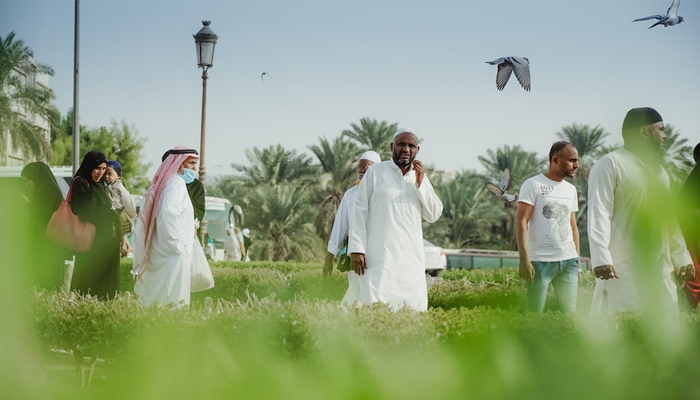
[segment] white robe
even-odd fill
[[[327,247],[327,251],[337,257],[339,253],[343,241],[348,234],[350,221],[350,216],[356,196],[358,186],[356,185],[346,191],[343,196],[339,205],[334,221]]]
[[[228,232],[224,243],[225,259],[228,261],[240,261],[242,257],[240,246],[237,236],[235,232]]]
[[[415,173],[412,169],[404,175],[392,160],[374,164],[365,174],[359,186],[350,220],[349,253],[361,253],[365,255],[367,269],[358,278],[358,287],[356,293],[347,292],[343,302],[347,304],[358,302],[362,304],[371,304],[377,302],[387,303],[395,310],[405,306],[420,311],[427,311],[427,290],[425,272],[424,249],[421,224],[423,219],[429,222],[437,221],[442,212],[442,203],[435,193],[428,177],[424,176],[421,186],[417,187],[415,181]]]
[[[342,198],[337,212],[335,218],[327,248],[327,251],[335,256],[339,255],[340,249],[345,238],[349,233],[350,217],[355,200],[358,186],[356,185],[346,191]],[[352,304],[358,298],[359,290],[359,277],[354,271],[350,270],[347,275],[348,279],[348,288],[342,300],[343,303]]]
[[[601,158],[592,168],[589,175],[588,208],[588,231],[592,266],[613,265],[619,279],[596,280],[591,313],[597,313],[639,309],[643,302],[641,296],[650,297],[649,286],[643,284],[644,280],[657,279],[659,298],[662,306],[677,312],[677,302],[676,287],[673,276],[674,269],[692,263],[676,220],[665,221],[664,228],[649,247],[649,243],[642,244],[637,240],[640,211],[649,206],[650,195],[661,196],[665,192],[671,193],[668,173],[659,167],[653,175],[638,157],[624,148],[612,152]],[[649,276],[641,274],[646,264],[653,268]],[[672,199],[668,198],[667,207],[673,207]],[[659,218],[663,219],[665,214],[659,212]],[[607,294],[607,305],[602,303]]]
[[[160,208],[156,217],[152,239],[145,270],[136,280],[134,292],[139,295],[144,304],[149,305],[156,302],[163,304],[170,303],[180,303],[188,306],[190,299],[190,276],[195,240],[194,211],[184,180],[175,174],[166,185],[160,199]],[[136,224],[134,234],[135,254],[143,254],[144,250],[139,244],[144,241],[137,239],[146,232],[139,219]]]

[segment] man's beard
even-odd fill
[[[401,159],[399,154],[393,152],[392,157],[392,158],[396,165],[401,167],[402,166],[410,166],[413,160],[414,159],[410,158],[407,160],[403,160]]]

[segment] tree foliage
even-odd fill
[[[334,139],[332,143],[326,138],[319,138],[319,145],[312,145],[308,147],[315,155],[323,172],[319,185],[316,202],[321,202],[315,220],[316,233],[322,238],[329,238],[335,215],[344,194],[354,183],[357,173],[355,169],[357,149],[356,145],[340,136]]]
[[[95,150],[103,152],[107,158],[119,161],[122,167],[122,177],[127,187],[132,193],[145,192],[149,184],[149,180],[146,175],[151,163],[141,162],[144,158],[143,150],[146,139],[141,137],[137,128],[123,120],[119,122],[113,120],[109,127],[103,126],[95,128],[80,126],[80,161],[88,151]],[[71,110],[52,133],[53,153],[51,161],[53,165],[72,165],[73,146],[72,141],[72,112]]]
[[[393,135],[398,128],[398,123],[389,123],[385,121],[379,121],[366,117],[360,119],[359,124],[351,123],[351,130],[343,130],[341,135],[355,142],[361,152],[372,150],[378,153],[383,161],[391,158],[390,145],[393,139]]]
[[[386,147],[383,159],[389,158],[389,144],[397,125],[364,117],[359,123],[350,123],[351,128],[331,138],[322,137],[317,144],[307,146],[316,158],[312,159],[277,145],[262,149],[254,148],[246,151],[248,164],[232,164],[238,174],[220,178],[209,188],[210,194],[228,198],[234,203],[243,205],[256,241],[253,254],[263,260],[309,260],[322,254],[340,200],[355,178],[356,159],[363,150],[371,149],[379,152]],[[487,150],[485,155],[478,157],[484,171],[464,170],[452,174],[426,165],[427,173],[444,207],[442,216],[433,224],[424,224],[424,237],[439,246],[449,248],[516,249],[514,230],[517,205],[505,203],[485,190],[485,181],[498,182],[507,167],[511,173],[510,193],[517,195],[522,184],[526,179],[546,171],[548,148],[539,152],[527,151],[517,143]],[[579,151],[580,167],[571,182],[577,187],[579,198],[578,222],[583,257],[589,255],[586,223],[588,172],[599,157],[620,147],[605,141],[610,135],[597,125],[571,124],[552,134],[554,140],[570,141]],[[675,182],[683,181],[689,170],[692,150],[673,128],[666,125],[666,166]]]
[[[8,154],[6,135],[9,135],[12,151],[20,150],[25,159],[35,159],[47,161],[50,157],[51,149],[49,142],[45,137],[42,129],[33,123],[35,118],[45,118],[51,126],[57,123],[56,117],[58,113],[51,102],[55,96],[50,88],[35,83],[34,78],[38,75],[46,75],[53,76],[54,72],[50,66],[33,60],[33,52],[23,41],[15,38],[15,32],[10,32],[6,37],[0,37],[0,155]]]

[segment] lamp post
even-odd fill
[[[206,91],[208,76],[208,69],[213,66],[214,49],[217,42],[218,37],[209,27],[211,21],[202,21],[203,26],[197,34],[193,35],[196,46],[198,66],[203,69],[202,80],[203,89],[202,95],[201,131],[200,142],[199,179],[204,187],[206,178],[205,154],[206,102]],[[200,226],[202,238],[202,245],[206,247],[207,224],[206,215]]]

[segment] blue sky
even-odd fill
[[[134,124],[146,140],[146,160],[153,164],[148,175],[154,172],[165,149],[182,144],[199,148],[201,103],[201,70],[197,67],[193,36],[206,18],[219,36],[213,67],[209,72],[207,107],[207,175],[232,174],[231,163],[246,163],[244,149],[278,144],[310,154],[306,148],[323,136],[332,138],[364,116],[413,127],[422,139],[419,160],[455,171],[465,168],[482,169],[476,157],[505,144],[521,144],[528,150],[546,154],[560,127],[574,123],[600,125],[611,134],[609,141],[621,143],[620,126],[627,109],[640,106],[653,106],[694,146],[700,139],[700,0],[683,0],[678,13],[686,20],[676,27],[647,29],[651,21],[632,23],[632,19],[665,12],[672,1],[293,1],[112,1],[82,0],[81,5],[80,123],[92,127],[110,124],[112,118]],[[63,115],[72,106],[73,30],[74,1],[0,0],[0,37],[12,31],[30,47],[39,61],[50,64],[56,73],[49,82],[56,93],[55,103]],[[502,93],[495,89],[496,68],[484,62],[513,54],[531,59],[532,92],[526,93],[513,77]],[[259,77],[263,70],[270,74],[263,85]]]

